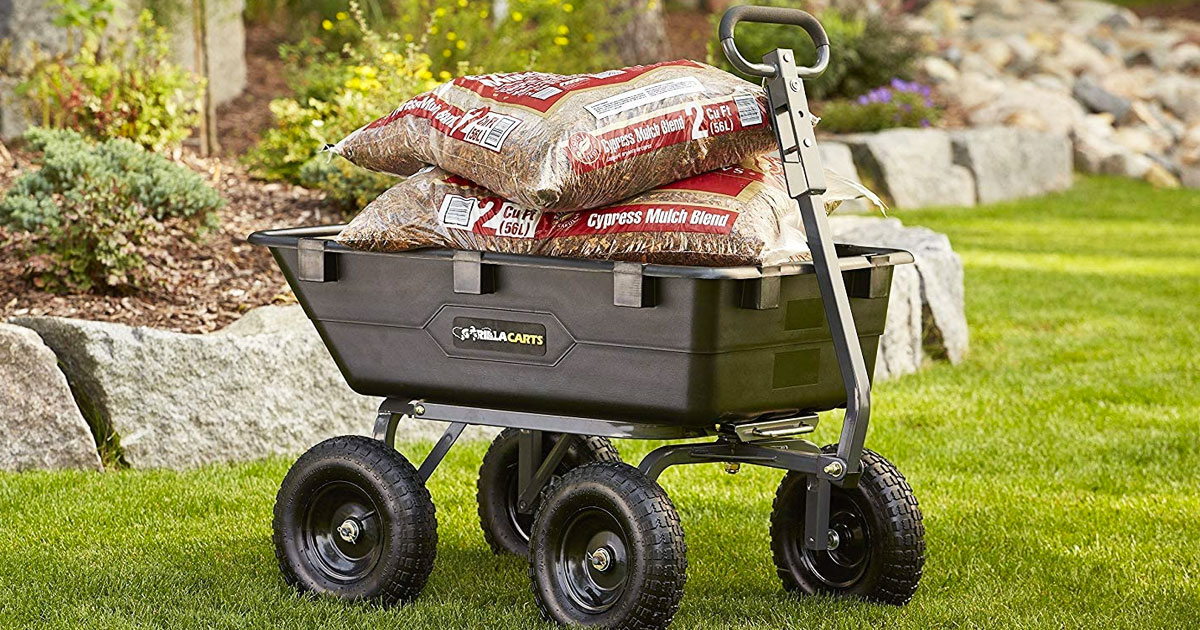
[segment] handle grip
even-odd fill
[[[737,48],[734,38],[734,31],[737,24],[742,21],[750,22],[799,26],[807,32],[816,46],[817,60],[813,66],[797,67],[797,74],[802,78],[816,78],[824,72],[828,64],[830,56],[830,46],[828,37],[818,20],[809,13],[796,9],[777,7],[743,6],[735,6],[725,12],[719,26],[719,35],[725,55],[732,65],[743,73],[764,78],[772,78],[779,72],[774,66],[764,63],[754,63],[746,60]]]

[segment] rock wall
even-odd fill
[[[937,85],[939,93],[952,100],[970,124],[978,126],[1004,125],[1054,133],[1072,139],[1075,167],[1081,171],[1144,179],[1158,186],[1200,185],[1200,22],[1183,19],[1140,18],[1129,9],[1096,0],[932,0],[919,16],[908,17],[908,26],[936,52],[919,63],[925,75]]]

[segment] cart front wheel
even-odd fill
[[[775,566],[786,590],[799,594],[828,594],[857,597],[886,604],[903,605],[911,599],[918,585],[924,565],[924,529],[921,512],[912,489],[901,473],[883,457],[865,449],[862,456],[862,476],[856,489],[832,487],[828,537],[829,549],[822,551],[808,550],[804,544],[805,509],[807,498],[807,475],[791,472],[785,476],[778,489],[771,518],[771,543]]]
[[[436,550],[436,521],[432,499],[414,467],[397,451],[380,441],[358,436],[332,438],[317,445],[302,456],[287,474],[278,494],[273,523],[276,554],[285,581],[300,591],[332,595],[347,600],[368,600],[388,605],[410,601],[418,595],[432,571]]]
[[[609,628],[647,630],[666,628],[679,608],[686,576],[686,547],[676,511],[663,489],[635,468],[623,463],[604,462],[585,465],[568,473],[552,486],[538,511],[530,541],[530,572],[535,600],[544,618],[566,625],[597,625]]]
[[[484,457],[481,465],[477,487],[478,513],[485,540],[494,553],[528,556],[530,535],[537,506],[527,514],[518,509],[519,430],[506,428],[494,440]],[[560,476],[573,469],[589,463],[606,461],[617,462],[621,461],[617,450],[607,438],[547,433],[542,438],[543,456],[547,455],[560,438],[572,441],[555,474]]]

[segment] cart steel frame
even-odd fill
[[[821,196],[827,188],[802,78],[814,77],[823,72],[829,58],[829,44],[818,46],[818,61],[813,67],[797,68],[793,51],[775,49],[758,64],[745,61],[733,42],[733,28],[740,21],[795,23],[795,13],[743,6],[727,13],[719,30],[726,55],[739,70],[764,78],[789,193],[797,201],[846,393],[846,412],[836,454],[823,453],[815,443],[797,437],[815,430],[817,415],[761,419],[740,423],[715,424],[712,432],[697,431],[696,428],[468,407],[419,400],[386,399],[379,409],[373,437],[393,446],[398,421],[405,416],[451,423],[419,467],[419,475],[427,481],[468,424],[521,429],[518,510],[529,512],[566,452],[567,440],[560,440],[544,458],[541,444],[543,432],[639,439],[687,439],[716,433],[717,439],[709,443],[668,445],[647,454],[638,467],[646,475],[655,480],[667,467],[701,462],[758,465],[808,474],[804,545],[815,552],[827,549],[831,485],[854,488],[859,478],[863,446],[870,416],[870,381]],[[478,292],[486,278],[480,273],[478,256],[455,256],[455,292]],[[640,274],[622,274],[617,268],[616,305],[640,307]],[[773,308],[760,285],[759,308]],[[816,29],[807,20],[797,24],[815,35]],[[622,275],[637,275],[621,290]],[[314,280],[325,275],[322,268],[311,272]]]

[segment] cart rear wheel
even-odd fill
[[[504,429],[493,442],[482,461],[477,488],[478,511],[484,538],[494,553],[527,556],[529,551],[528,541],[537,505],[530,513],[522,513],[517,509],[518,491],[519,431],[515,429]],[[545,433],[542,442],[544,457],[560,438],[571,440],[572,444],[554,474],[560,476],[573,469],[588,463],[609,461],[614,462],[621,461],[616,449],[607,438]]]
[[[287,474],[278,493],[273,522],[276,555],[285,581],[300,591],[327,594],[350,600],[369,600],[387,605],[410,601],[420,593],[432,570],[436,552],[436,521],[432,499],[415,469],[399,452],[380,441],[358,436],[338,437],[322,442],[300,457]]]
[[[786,590],[800,594],[822,593],[857,597],[886,604],[903,605],[911,599],[922,575],[925,547],[922,514],[910,485],[893,465],[877,453],[864,449],[862,457],[862,476],[856,489],[831,488],[829,550],[813,551],[804,547],[805,508],[807,497],[807,475],[791,472],[785,476],[778,489],[771,518],[771,545],[778,574]]]
[[[597,625],[615,629],[648,630],[665,628],[679,608],[686,576],[686,547],[676,511],[663,489],[634,467],[621,463],[604,462],[585,465],[566,474],[549,489],[537,514],[530,543],[531,554],[530,573],[536,603],[545,619],[568,625]]]

